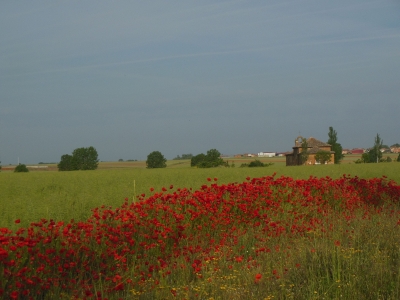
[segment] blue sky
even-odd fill
[[[330,125],[338,132],[338,140],[344,148],[371,147],[378,132],[386,145],[400,143],[398,120],[400,113],[400,1],[339,0],[335,1],[308,0],[284,1],[72,1],[1,1],[0,6],[0,158],[3,165],[17,162],[18,156],[21,163],[58,162],[62,154],[70,154],[75,148],[92,146],[96,148],[102,161],[134,159],[145,160],[150,151],[161,151],[168,160],[184,153],[199,154],[214,147],[224,154],[269,151],[290,151],[298,134],[327,142]]]

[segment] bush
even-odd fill
[[[14,170],[14,172],[29,172],[29,171],[25,164],[19,164]]]
[[[262,162],[258,160],[255,160],[251,162],[248,166],[249,167],[263,167],[265,166],[263,162],[262,164]]]
[[[273,165],[273,163],[264,163],[258,160],[255,160],[251,162],[248,164],[244,163],[239,167],[267,167]]]

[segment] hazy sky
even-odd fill
[[[21,163],[58,162],[62,154],[71,154],[75,148],[92,146],[96,148],[102,161],[129,159],[145,160],[150,151],[161,151],[168,160],[184,153],[200,154],[214,147],[224,154],[269,151],[290,151],[298,134],[327,142],[330,125],[338,132],[338,140],[344,148],[371,147],[378,132],[386,145],[400,143],[400,2],[396,0],[369,1],[365,0],[333,0],[185,1],[20,1],[0,1],[0,159],[3,165],[17,162],[18,156]]]

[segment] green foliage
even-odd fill
[[[255,161],[250,162],[249,167],[264,167],[265,165],[264,163],[258,160],[253,160]]]
[[[220,158],[221,155],[219,151],[215,149],[210,149],[211,150],[208,150],[206,156],[202,153],[192,157],[191,162],[191,167],[196,166],[200,168],[208,168],[221,166],[226,165],[221,157]]]
[[[399,154],[396,161],[399,162],[400,162],[400,152]]]
[[[339,164],[340,162],[344,157],[344,156],[342,152],[342,147],[340,143],[337,143],[337,132],[332,128],[334,127],[329,127],[329,131],[328,136],[329,138],[327,143],[331,145],[332,149],[335,153],[334,158],[334,162],[335,164]]]
[[[369,157],[369,162],[371,163],[375,163],[379,162],[382,157],[382,152],[379,150],[381,149],[383,144],[383,141],[380,137],[378,133],[377,136],[375,138],[374,146],[372,147],[368,153]]]
[[[369,153],[365,152],[367,153],[363,153],[361,157],[362,158],[360,158],[355,161],[353,161],[357,164],[369,163],[370,161]]]
[[[206,155],[202,153],[199,154],[191,158],[191,165],[192,167],[196,166],[202,162],[205,161]]]
[[[328,151],[321,150],[317,152],[315,156],[316,161],[317,161],[322,164],[324,164],[331,161],[331,153]]]
[[[253,168],[251,167],[266,167],[271,166],[274,164],[272,163],[264,163],[259,160],[257,160],[257,159],[253,161],[248,164],[247,163],[243,163],[239,166],[242,168],[247,167]]]
[[[29,172],[29,171],[25,164],[19,164],[14,170],[14,172]]]
[[[86,170],[93,170],[97,169],[98,165],[98,153],[94,147],[91,146],[87,148],[81,147],[83,148],[78,148],[73,151],[72,155],[66,154],[62,155],[59,164],[57,165],[60,172],[61,171]]]
[[[308,149],[308,144],[306,139],[304,138],[302,139],[301,148],[300,158],[301,160],[301,164],[303,164],[307,162],[309,156]]]
[[[382,162],[392,162],[392,158],[388,156],[385,158],[383,158],[379,161]]]
[[[166,166],[166,159],[160,151],[152,151],[147,157],[146,164],[147,168],[165,168]]]
[[[66,154],[65,154],[61,156],[61,159],[58,165],[57,164],[59,171],[69,171],[76,170],[73,168],[75,168],[73,163],[73,159],[72,155]]]

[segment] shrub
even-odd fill
[[[265,166],[264,163],[258,160],[253,160],[255,161],[250,162],[248,166],[249,167],[263,167]]]
[[[29,172],[29,171],[25,164],[19,164],[14,170],[14,172]]]

